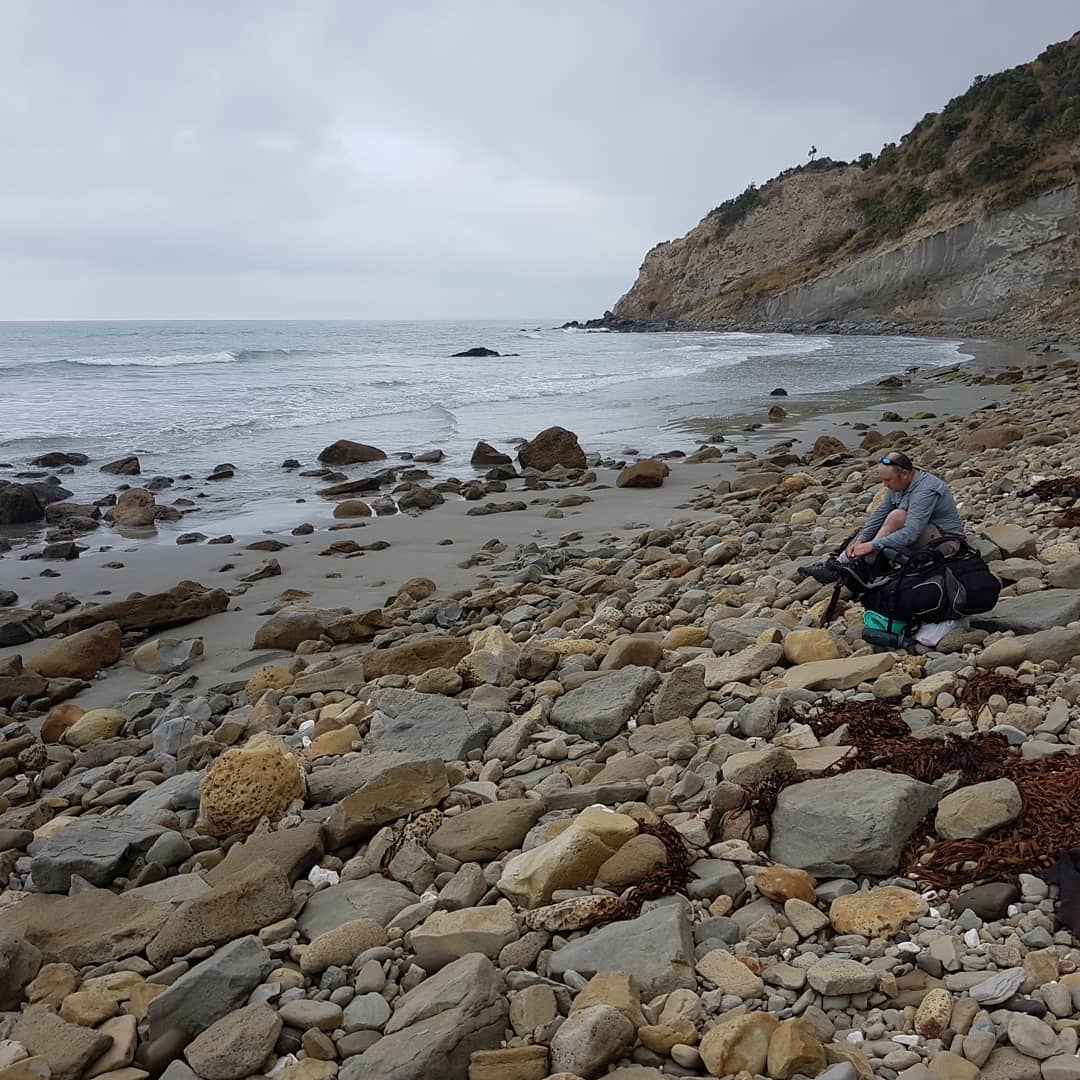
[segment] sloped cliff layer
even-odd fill
[[[634,284],[600,323],[617,328],[805,329],[809,328],[979,331],[1037,327],[1080,328],[1080,34],[1049,48],[1034,62],[976,81],[968,91],[921,120],[900,142],[850,164],[824,159],[788,170],[759,189],[752,187],[714,209],[682,238],[656,245],[647,255]]]

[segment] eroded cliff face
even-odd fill
[[[797,173],[762,188],[761,202],[734,225],[718,226],[712,214],[681,239],[659,245],[648,253],[634,285],[613,309],[614,322],[724,329],[789,330],[838,325],[848,329],[912,329],[986,330],[1029,310],[1034,321],[1052,325],[1062,316],[1073,318],[1076,280],[1080,275],[1080,184],[1066,184],[1006,210],[987,211],[981,201],[936,204],[904,236],[861,253],[844,252],[843,237],[863,225],[859,202],[867,183],[862,169],[852,166],[819,173]]]

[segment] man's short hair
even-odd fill
[[[881,464],[893,467],[903,471],[915,471],[915,466],[907,455],[901,451],[890,451],[882,456],[879,460]]]

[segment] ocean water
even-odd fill
[[[694,448],[694,440],[678,426],[682,419],[728,415],[758,406],[773,387],[783,386],[794,396],[834,392],[917,365],[952,365],[965,358],[957,342],[906,338],[727,333],[615,334],[556,330],[547,322],[230,322],[0,323],[0,460],[18,468],[45,450],[79,450],[98,464],[132,452],[141,456],[144,476],[206,473],[220,462],[235,464],[237,477],[214,487],[214,500],[231,503],[295,496],[298,481],[280,469],[281,460],[293,456],[310,466],[322,447],[338,437],[373,443],[390,454],[440,448],[448,455],[441,474],[471,475],[467,459],[478,438],[503,447],[555,423],[575,430],[586,449],[615,454],[630,446],[645,452]],[[115,482],[91,466],[64,480],[82,498],[112,491]],[[512,356],[452,359],[452,353],[480,344]]]

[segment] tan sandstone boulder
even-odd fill
[[[114,664],[120,659],[122,648],[122,629],[116,622],[106,622],[78,632],[53,643],[27,661],[26,668],[49,678],[74,678],[89,679],[105,668]]]
[[[276,822],[294,800],[303,797],[306,789],[302,764],[297,756],[285,750],[280,741],[266,734],[259,734],[243,747],[225,751],[207,771],[201,786],[199,814],[202,828],[211,835],[224,837],[234,833],[249,833],[264,816]]]

